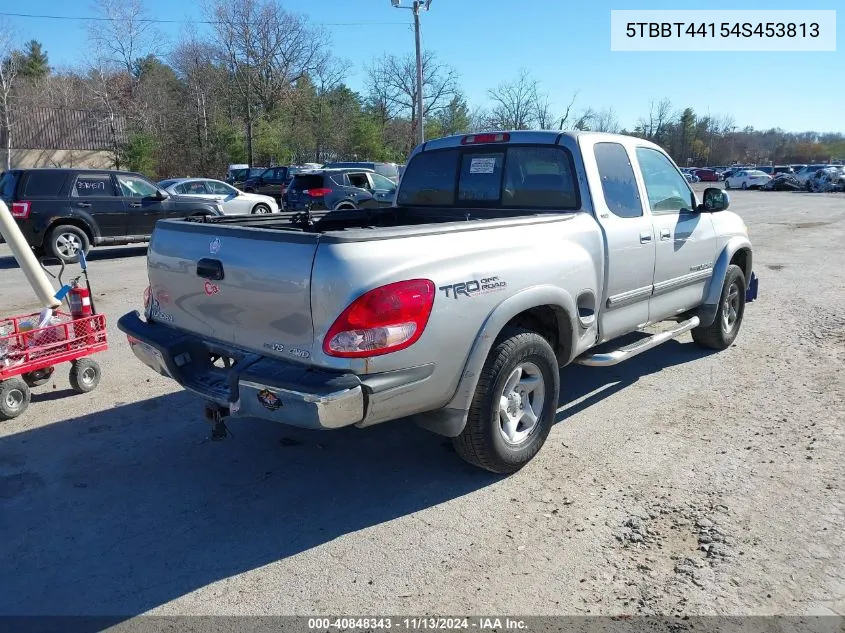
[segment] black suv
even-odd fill
[[[0,179],[0,196],[6,203],[29,244],[39,254],[46,254],[69,263],[78,262],[78,250],[87,252],[92,245],[116,245],[148,241],[158,219],[187,217],[193,215],[222,215],[222,209],[216,200],[174,195],[165,192],[137,173],[111,170],[40,168],[36,169],[14,169],[4,173]]]
[[[271,196],[281,201],[285,193],[288,184],[296,169],[291,167],[270,167],[258,176],[252,176],[246,179],[239,188],[248,193],[254,193]]]
[[[300,172],[295,175],[288,188],[285,197],[285,210],[293,212],[303,211],[307,208],[314,211],[341,210],[350,210],[366,208],[375,208],[392,205],[397,187],[391,180],[370,170],[360,169],[321,169]]]

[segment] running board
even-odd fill
[[[649,337],[607,353],[585,354],[576,358],[574,362],[582,365],[594,367],[603,367],[615,365],[677,337],[691,330],[700,324],[699,317],[695,316],[678,324],[675,329],[658,333]]]

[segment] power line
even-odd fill
[[[119,18],[99,17],[66,16],[5,12],[0,12],[0,16],[34,19],[43,19],[77,21],[101,21],[106,22],[123,21]],[[173,20],[150,18],[138,18],[134,21],[145,23],[178,24],[190,23],[191,24],[206,24],[211,25],[220,24],[220,21],[187,19],[179,20]],[[396,25],[407,26],[408,22],[346,22],[344,23],[319,23],[315,26],[379,26]]]

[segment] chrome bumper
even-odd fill
[[[132,351],[142,363],[205,399],[229,410],[231,416],[256,417],[303,428],[330,429],[364,423],[367,406],[365,388],[359,376],[309,368],[219,345],[159,324],[143,321],[137,311],[124,315],[118,322],[118,328],[127,335]],[[215,366],[209,358],[212,353],[234,359],[235,365],[227,369]]]

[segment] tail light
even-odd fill
[[[435,293],[434,283],[426,279],[415,279],[385,285],[365,293],[348,306],[333,324],[325,336],[323,350],[329,356],[352,358],[377,356],[405,349],[415,343],[421,336],[427,324],[433,305]]]
[[[302,193],[310,197],[323,197],[333,192],[332,188],[314,188],[312,189],[305,189]]]
[[[31,202],[27,201],[22,201],[18,202],[13,202],[10,209],[12,217],[19,219],[26,219],[29,217],[31,210]]]

